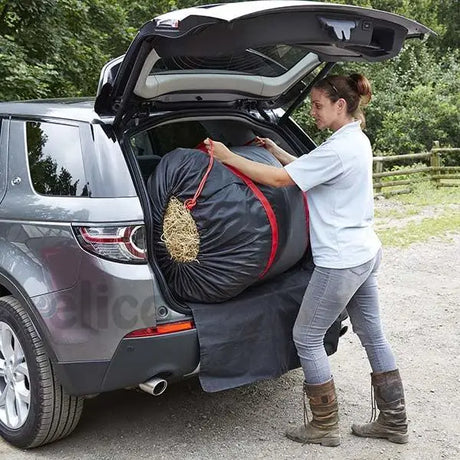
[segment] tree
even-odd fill
[[[460,46],[460,6],[458,0],[442,0],[438,2],[438,15],[439,21],[444,27],[443,33],[440,42],[441,48],[445,50],[448,49],[458,49]]]
[[[0,0],[0,99],[12,100],[34,98],[95,95],[100,70],[108,60],[124,53],[138,30],[143,24],[158,15],[174,9],[216,2],[212,0],[160,0],[147,2],[140,0]],[[460,72],[458,62],[460,57],[459,44],[460,9],[457,0],[327,0],[336,2],[375,8],[406,16],[420,22],[434,30],[438,35],[423,43],[415,41],[406,45],[399,56],[387,62],[369,65],[363,64],[346,64],[337,66],[335,72],[363,72],[370,78],[374,89],[374,97],[367,110],[368,127],[367,131],[376,149],[401,153],[430,148],[433,140],[439,140],[444,144],[459,146],[458,119],[460,111],[459,90]],[[309,133],[314,133],[315,139],[321,141],[326,134],[317,134],[306,105],[296,112],[296,117]]]
[[[17,99],[88,95],[94,95],[100,70],[104,63],[112,56],[123,52],[129,43],[130,37],[127,30],[125,11],[117,4],[109,0],[0,0],[0,74],[3,83],[0,89],[0,99]]]

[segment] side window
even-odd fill
[[[142,132],[137,134],[130,139],[131,145],[135,153],[136,157],[142,157],[154,155],[150,139],[146,130]]]
[[[36,192],[43,195],[64,196],[89,196],[84,170],[79,130],[77,126],[64,125],[45,122],[26,122],[26,135],[29,166],[33,186]]]
[[[192,121],[181,122],[164,125],[155,128],[151,134],[151,140],[154,147],[155,153],[162,156],[178,147],[193,148],[197,146],[202,140],[208,136],[208,132],[200,122]]]

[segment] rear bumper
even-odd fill
[[[167,379],[178,379],[193,372],[199,364],[199,347],[196,329],[152,337],[123,339],[119,344],[112,359],[108,361],[64,362],[54,363],[58,378],[68,393],[74,395],[83,395],[103,392],[137,385],[159,374]]]

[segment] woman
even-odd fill
[[[304,443],[317,443],[327,446],[338,446],[340,442],[336,393],[327,356],[323,344],[325,332],[346,307],[352,324],[366,351],[372,369],[371,380],[377,405],[380,411],[378,418],[369,423],[361,425],[353,424],[352,432],[359,436],[384,438],[397,443],[406,443],[408,439],[403,387],[392,351],[383,333],[379,312],[376,275],[381,259],[381,244],[373,229],[372,152],[370,142],[359,126],[365,121],[360,107],[368,103],[371,97],[370,82],[362,75],[355,74],[348,76],[329,76],[317,82],[311,92],[311,113],[319,130],[330,129],[334,132],[330,138],[307,155],[296,158],[279,147],[269,139],[258,138],[259,145],[264,145],[285,167],[279,168],[250,161],[232,153],[224,144],[206,139],[205,143],[209,152],[213,150],[217,159],[236,168],[258,183],[279,187],[295,185],[308,193],[311,241],[315,269],[305,293],[293,330],[293,337],[305,376],[304,394],[309,400],[313,420],[285,433],[289,439]]]

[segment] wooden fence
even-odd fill
[[[430,152],[411,154],[374,157],[373,160],[374,171],[373,175],[375,196],[381,196],[407,193],[411,192],[411,185],[417,180],[429,180],[437,186],[460,186],[460,166],[443,166],[442,156],[448,154],[453,154],[458,155],[460,152],[460,148],[440,148],[438,143],[436,143]],[[391,161],[394,166],[395,162],[411,160],[425,160],[429,158],[429,165],[412,168],[405,168],[389,171],[385,170],[384,164]],[[418,175],[413,178],[407,178],[409,175]],[[405,176],[402,180],[399,176]]]

